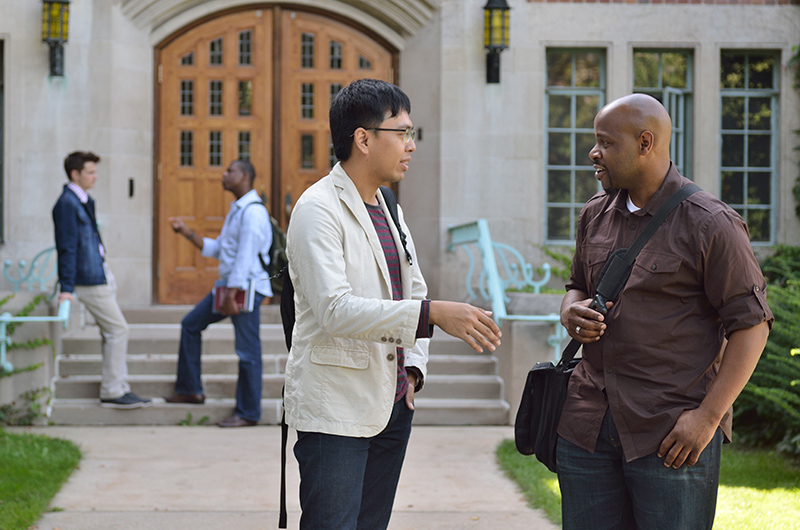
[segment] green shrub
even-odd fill
[[[800,317],[800,247],[777,246],[775,255],[762,262],[762,269],[768,281],[767,298],[775,319],[766,347],[753,375],[734,406],[736,432],[739,440],[752,446],[775,447],[786,454],[795,457],[800,457],[800,355],[792,354],[800,344],[800,328],[797,324]]]

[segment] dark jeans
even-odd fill
[[[300,468],[300,501],[302,510],[300,530],[379,530],[387,528],[391,514],[396,491],[410,433],[413,413],[402,399],[395,404],[388,424],[382,432],[372,438],[357,438],[310,432],[298,432],[298,439],[293,449]]]
[[[562,495],[563,530],[609,530],[613,529],[666,530],[711,530],[714,519],[719,477],[721,447],[723,435],[719,429],[694,466],[683,465],[678,469],[667,468],[655,453],[626,463],[611,414],[607,412],[603,422],[594,455],[559,437],[557,448],[558,477]]]
[[[260,304],[264,297],[256,292],[253,312],[241,314],[231,317],[235,332],[235,349],[239,359],[239,372],[236,393],[236,403],[235,414],[247,420],[259,421],[261,414],[262,376],[263,372],[261,343],[259,335],[260,315]],[[202,332],[211,324],[221,321],[227,316],[213,313],[213,295],[209,294],[184,317],[181,324],[181,336],[175,392],[183,394],[203,394],[201,362]]]

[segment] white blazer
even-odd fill
[[[296,321],[286,370],[285,403],[287,424],[298,430],[354,437],[371,437],[381,432],[388,423],[394,403],[397,367],[396,347],[405,348],[406,366],[415,366],[426,376],[429,339],[415,339],[421,307],[427,288],[418,265],[414,244],[399,208],[398,214],[414,264],[408,265],[397,230],[381,195],[384,213],[398,249],[404,300],[392,301],[390,275],[383,251],[369,214],[355,185],[339,163],[331,173],[307,189],[298,200],[293,210],[287,234],[287,253],[295,295]]]

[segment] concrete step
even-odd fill
[[[59,377],[56,381],[55,399],[90,399],[99,396],[101,376],[97,375],[81,375],[79,376]],[[143,397],[168,396],[174,392],[175,374],[168,375],[147,375],[129,376],[128,381],[133,392]],[[205,395],[209,398],[222,398],[235,396],[238,375],[229,374],[203,374],[202,381]],[[284,374],[263,374],[262,379],[262,397],[266,399],[277,399],[281,398],[284,381]]]
[[[155,306],[129,306],[121,309],[126,319],[129,324],[166,323],[180,324],[181,320],[195,307],[192,305],[159,305]],[[260,307],[260,319],[262,323],[277,324],[281,323],[280,313],[278,304],[267,304]]]
[[[130,327],[128,359],[129,379],[133,392],[154,399],[153,405],[147,408],[123,411],[101,407],[98,400],[102,359],[99,328],[91,324],[72,330],[63,338],[61,355],[57,359],[58,376],[56,380],[50,421],[57,424],[116,425],[197,423],[206,416],[211,424],[229,416],[233,410],[239,358],[234,353],[234,330],[229,320],[214,324],[203,333],[203,384],[207,399],[205,405],[182,405],[165,403],[161,397],[172,393],[177,363],[181,319],[192,306],[157,306],[124,309]],[[416,400],[415,424],[435,425],[508,424],[509,404],[502,400],[503,382],[497,375],[498,359],[490,353],[479,354],[459,340],[438,330],[431,342],[427,382]],[[275,424],[280,420],[280,399],[287,357],[278,306],[262,306],[260,334],[264,361],[262,423]]]
[[[419,397],[415,399],[415,413],[413,423],[417,425],[504,425],[508,424],[510,407],[508,403],[500,399],[434,399]]]
[[[190,425],[199,424],[213,424],[231,415],[235,406],[235,400],[229,398],[219,399],[207,399],[204,405],[170,404],[156,397],[151,407],[129,410],[121,410],[101,407],[97,399],[84,398],[63,400],[55,399],[52,404],[53,408],[49,421],[56,425],[177,425],[183,423]],[[509,407],[506,402],[497,400],[436,399],[416,398],[414,425],[506,425]],[[282,409],[280,399],[263,399],[260,424],[276,425],[280,423]]]
[[[151,354],[174,354],[178,353],[181,332],[179,324],[168,323],[164,324],[129,324],[129,338],[128,355]],[[102,354],[102,346],[99,329],[95,326],[87,326],[62,337],[63,354]],[[203,354],[222,354],[234,352],[234,332],[233,325],[229,323],[211,324],[203,334]],[[261,324],[260,331],[263,352],[276,354],[287,353],[282,326],[278,324]]]
[[[177,353],[170,354],[147,354],[129,355],[127,362],[129,375],[167,375],[176,373],[178,357]],[[83,355],[79,354],[68,354],[60,357],[58,372],[61,376],[98,375],[102,374],[102,356],[98,354]],[[206,354],[201,357],[203,374],[238,374],[238,356],[231,354]],[[284,372],[288,354],[262,354],[263,370],[264,374],[276,374]]]
[[[428,364],[429,373],[441,375],[496,375],[497,361],[495,357],[440,355],[431,355]],[[178,359],[177,353],[170,354],[137,354],[128,356],[127,366],[130,375],[166,375],[175,373]],[[61,376],[98,375],[102,374],[102,354],[68,354],[60,357],[58,372]],[[233,354],[205,354],[201,356],[203,374],[238,374],[238,357]],[[288,354],[262,354],[263,368],[265,374],[284,373]]]
[[[154,398],[151,406],[139,409],[123,410],[108,408],[100,406],[98,399],[85,398],[81,399],[55,399],[52,404],[52,411],[49,421],[57,425],[177,425],[185,422],[195,425],[205,418],[209,418],[202,424],[213,424],[232,415],[235,407],[235,400],[231,398],[217,399],[207,399],[204,405],[170,404],[159,398]],[[280,399],[262,399],[262,415],[260,424],[280,424],[282,406]]]
[[[129,324],[129,340],[128,355],[177,353],[181,334],[180,324],[171,323]],[[62,337],[63,354],[101,354],[102,350],[101,336],[98,326],[88,325],[82,328],[77,329]],[[203,333],[203,354],[221,354],[234,352],[233,345],[234,331],[232,323],[222,322],[209,326]],[[450,336],[439,330],[431,340],[429,351],[431,355],[489,357],[488,353],[479,354],[469,347],[461,340]],[[282,325],[261,323],[260,334],[263,352],[275,354],[287,353]]]
[[[428,375],[423,391],[425,398],[473,399],[498,399],[502,394],[502,381],[498,376],[462,375],[457,376],[447,375]],[[93,398],[99,395],[101,375],[75,375],[57,377],[55,399],[70,399]],[[133,392],[144,397],[164,396],[172,394],[174,390],[175,375],[130,375],[128,379]],[[235,396],[238,374],[203,374],[202,382],[205,395],[210,398],[221,398]],[[285,379],[283,374],[263,374],[262,379],[262,394],[264,398],[280,398]]]

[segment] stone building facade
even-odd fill
[[[212,268],[169,232],[165,218],[177,213],[211,235],[230,201],[219,185],[223,169],[234,157],[250,156],[259,172],[257,187],[284,224],[302,187],[325,173],[331,161],[326,130],[327,104],[337,87],[355,77],[378,76],[397,82],[411,97],[413,122],[420,131],[414,161],[398,191],[434,296],[464,300],[463,256],[447,253],[448,225],[486,217],[495,239],[515,246],[532,264],[543,261],[542,246],[570,247],[577,210],[596,188],[587,154],[592,144],[591,119],[602,104],[637,90],[654,94],[668,105],[676,126],[673,158],[687,175],[734,206],[748,220],[756,249],[763,253],[776,244],[800,244],[800,230],[792,189],[798,174],[800,100],[789,63],[800,40],[799,0],[584,2],[510,0],[510,48],[501,54],[500,83],[486,84],[483,0],[296,0],[292,2],[233,0],[71,0],[64,77],[50,77],[47,45],[41,41],[41,2],[0,2],[0,104],[1,260],[27,258],[54,243],[50,210],[66,180],[61,161],[73,149],[90,149],[102,156],[95,196],[109,260],[117,278],[122,306],[193,302],[180,296],[186,278]],[[1,278],[0,291],[11,287]]]

